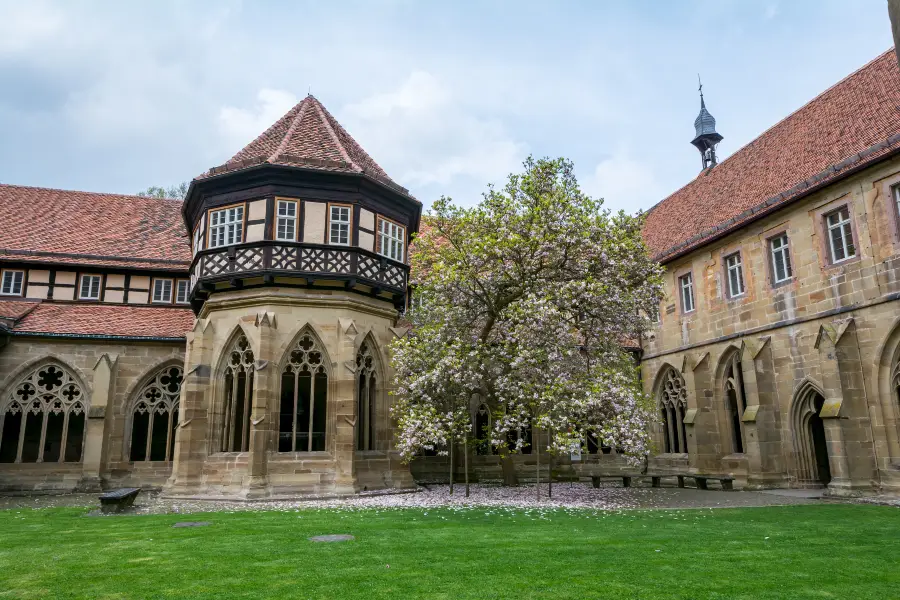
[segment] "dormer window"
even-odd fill
[[[379,221],[379,233],[378,254],[399,262],[403,262],[405,251],[405,228],[391,221],[381,218]]]
[[[101,282],[101,275],[83,274],[81,277],[81,283],[79,293],[79,299],[84,300],[99,300],[100,296]]]
[[[210,228],[209,247],[219,247],[237,244],[243,242],[243,229],[244,207],[243,205],[210,212]]]
[[[155,303],[171,303],[172,299],[173,283],[173,279],[154,279],[152,302]]]
[[[177,289],[176,298],[175,302],[179,304],[187,304],[189,301],[189,286],[190,282],[186,279],[177,280]]]
[[[278,200],[277,205],[276,240],[281,241],[296,241],[297,237],[297,202]]]
[[[18,270],[2,270],[2,279],[0,279],[0,295],[17,296],[21,296],[23,291],[24,271]]]
[[[351,206],[330,205],[329,210],[329,243],[335,245],[350,245]]]

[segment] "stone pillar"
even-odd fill
[[[688,409],[685,419],[685,427],[688,437],[689,466],[693,470],[701,472],[715,472],[720,469],[721,443],[718,426],[718,419],[713,403],[712,378],[709,353],[705,352],[695,358],[692,363],[685,362],[683,373],[688,392]]]
[[[356,342],[359,332],[353,320],[348,318],[339,318],[337,326],[332,387],[333,397],[330,401],[330,408],[334,417],[333,440],[331,444],[334,458],[334,492],[340,494],[352,494],[359,491],[355,469],[356,451],[356,427],[358,422],[356,390]]]
[[[103,354],[96,363],[93,370],[93,389],[85,425],[85,436],[82,479],[78,486],[79,491],[98,491],[102,488],[101,475],[107,448],[106,434],[111,417],[110,404],[114,397],[117,355]]]
[[[855,320],[851,318],[840,323],[835,331],[834,352],[837,361],[842,402],[839,421],[842,445],[848,469],[849,485],[850,490],[871,489],[877,478],[877,463],[870,407],[870,399],[866,385],[865,376],[858,341]],[[873,396],[871,404],[877,404]]]
[[[211,364],[214,339],[214,330],[209,320],[197,320],[192,331],[187,333],[187,342],[184,377],[179,412],[179,422],[176,432],[172,473],[164,489],[165,495],[189,495],[198,493],[201,489],[203,464],[209,451],[207,438],[209,398],[212,371]]]
[[[840,364],[838,360],[835,342],[838,336],[837,330],[830,326],[822,326],[814,346],[819,351],[820,369],[825,396],[824,403],[819,415],[823,420],[827,445],[829,464],[832,479],[828,486],[830,493],[844,494],[851,489],[851,479],[846,451],[843,442],[842,430],[840,421],[842,405],[844,400],[841,384]]]
[[[247,479],[243,484],[246,498],[264,497],[268,495],[267,459],[273,429],[277,429],[279,405],[278,391],[279,383],[274,353],[277,347],[276,319],[273,312],[261,312],[256,315],[255,324],[259,331],[259,347],[256,356],[253,386]]]
[[[760,489],[785,486],[787,482],[785,466],[782,457],[782,444],[779,426],[780,422],[780,414],[775,383],[775,372],[770,337],[765,337],[757,340],[745,340],[743,344],[741,366],[747,404],[742,419],[746,436],[745,443],[745,451],[748,461],[748,488]]]
[[[387,342],[382,344],[385,349],[382,359],[384,363],[384,386],[386,399],[385,404],[386,417],[384,422],[388,424],[384,446],[388,459],[389,485],[394,488],[407,489],[416,487],[415,481],[411,473],[409,464],[404,464],[400,455],[394,448],[396,425],[391,415],[391,410],[393,403],[393,385],[394,373],[391,367],[391,358],[388,346],[394,338],[403,338],[409,331],[410,327],[390,327]],[[470,477],[475,478],[473,454],[470,449],[469,463]],[[481,401],[481,397],[479,394],[474,401],[476,410]]]

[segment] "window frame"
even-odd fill
[[[190,304],[190,279],[176,279],[173,294],[173,302],[176,304]],[[179,300],[180,290],[183,283],[185,288],[184,300]]]
[[[838,265],[857,258],[859,255],[858,246],[858,242],[852,216],[850,204],[849,202],[821,213],[825,236],[825,242],[830,265]],[[832,231],[840,228],[844,258],[836,259],[834,240],[832,236]],[[846,219],[842,219],[836,224],[832,225],[829,220],[833,215],[839,215],[846,210],[847,215]],[[847,243],[847,229],[849,229],[850,243],[853,249],[853,255],[847,255],[848,244]]]
[[[793,271],[794,267],[790,237],[786,229],[784,229],[769,236],[765,239],[767,252],[767,260],[769,267],[770,281],[773,288],[782,286],[791,283],[794,279],[794,275]],[[783,256],[783,262],[786,266],[786,277],[782,279],[777,279],[777,270],[775,256],[776,250],[774,247],[774,241],[783,239],[785,240],[784,244],[777,249]]]
[[[104,278],[102,274],[92,273],[80,273],[78,280],[78,300],[91,301],[98,301],[102,299]],[[84,286],[85,278],[95,278],[98,280],[97,293],[96,297],[86,296],[84,294]]]
[[[352,204],[334,203],[328,203],[327,208],[326,231],[326,242],[328,245],[343,246],[351,246],[353,242],[353,225],[354,213]],[[335,208],[344,208],[348,210],[348,221],[335,221],[338,223],[347,223],[347,242],[345,243],[332,241],[332,222],[333,224],[332,211]]]
[[[746,282],[744,273],[742,252],[739,250],[723,256],[723,263],[726,281],[725,291],[727,299],[737,299],[746,296]],[[737,293],[732,287],[732,283],[731,274],[732,270],[737,271],[737,281],[740,289]],[[736,257],[737,261],[734,265],[728,263]]]
[[[172,304],[174,300],[175,290],[175,280],[172,278],[153,278],[151,283],[150,298],[150,304]],[[169,282],[169,294],[168,299],[161,299],[157,300],[157,284],[164,284],[165,282]]]
[[[296,242],[298,239],[300,215],[300,205],[299,201],[286,199],[276,198],[275,202],[273,239],[276,241],[281,241]],[[293,230],[293,237],[280,237],[279,233],[279,229],[282,219],[286,221],[292,222]],[[293,205],[294,209],[294,216],[280,215],[280,209],[282,204],[287,205]]]
[[[407,230],[406,226],[394,220],[378,215],[376,219],[376,241],[375,248],[378,255],[400,263],[405,264],[407,248],[406,247],[406,240]],[[382,238],[386,237],[390,240],[397,241],[401,244],[400,251],[401,255],[399,259],[392,257],[382,252]],[[382,233],[382,223],[386,223],[395,226],[400,232],[400,238],[398,239]]]
[[[218,248],[225,248],[243,243],[246,235],[246,230],[247,210],[246,203],[237,203],[235,204],[220,207],[212,208],[207,211],[206,246],[207,249]],[[241,218],[239,222],[241,227],[238,239],[231,243],[226,242],[220,245],[213,245],[213,233],[216,227],[222,227],[237,224],[238,221],[229,222],[222,225],[213,225],[213,215],[218,213],[236,209],[241,209]]]
[[[15,297],[21,297],[25,295],[26,279],[26,273],[24,269],[2,269],[0,272],[0,296]],[[4,291],[7,275],[13,275],[9,293]],[[15,283],[15,274],[20,274],[21,277],[18,283],[19,285],[19,289],[17,293],[13,291]]]
[[[696,312],[696,294],[694,290],[694,284],[692,271],[689,270],[678,275],[676,279],[678,295],[680,300],[682,314],[690,314]],[[690,293],[691,305],[690,310],[686,309],[685,296],[685,289],[688,289]],[[683,283],[688,278],[688,287]]]

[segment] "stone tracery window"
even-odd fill
[[[474,429],[475,451],[477,455],[490,455],[494,454],[494,448],[491,442],[492,420],[492,416],[489,408],[487,404],[481,403],[478,407],[474,415]]]
[[[357,395],[358,403],[357,426],[357,450],[375,450],[376,395],[377,387],[377,380],[375,368],[375,359],[370,342],[366,341],[361,346],[356,356],[357,376]]]
[[[744,411],[747,408],[739,353],[735,352],[729,360],[725,372],[725,407],[731,431],[732,441],[732,448],[734,453],[743,453],[744,449],[742,420]]]
[[[312,451],[325,451],[328,381],[328,377],[325,365],[325,354],[311,333],[306,331],[300,338],[289,353],[288,360],[282,373],[279,422],[279,437],[278,448],[279,452]]]
[[[179,366],[169,366],[160,370],[141,390],[137,396],[131,414],[130,461],[171,461],[174,451],[175,431],[178,421],[180,395],[183,378],[183,369]]]
[[[50,363],[33,370],[18,383],[6,398],[0,398],[0,462],[13,463],[56,462],[81,462],[86,417],[87,400],[82,389],[73,375],[64,368]]]
[[[687,392],[684,380],[676,370],[669,368],[666,373],[661,387],[659,400],[664,433],[664,448],[666,453],[687,453],[686,428],[684,421],[687,405]]]
[[[254,356],[247,337],[241,333],[233,343],[228,353],[228,362],[224,374],[224,428],[222,442],[222,452],[244,452],[249,450],[250,420],[253,393],[254,365]]]

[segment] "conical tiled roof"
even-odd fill
[[[198,177],[200,179],[265,163],[276,165],[295,166],[331,171],[362,173],[388,184],[397,187],[385,172],[362,148],[314,96],[308,95],[280,119],[223,165],[215,167]]]

